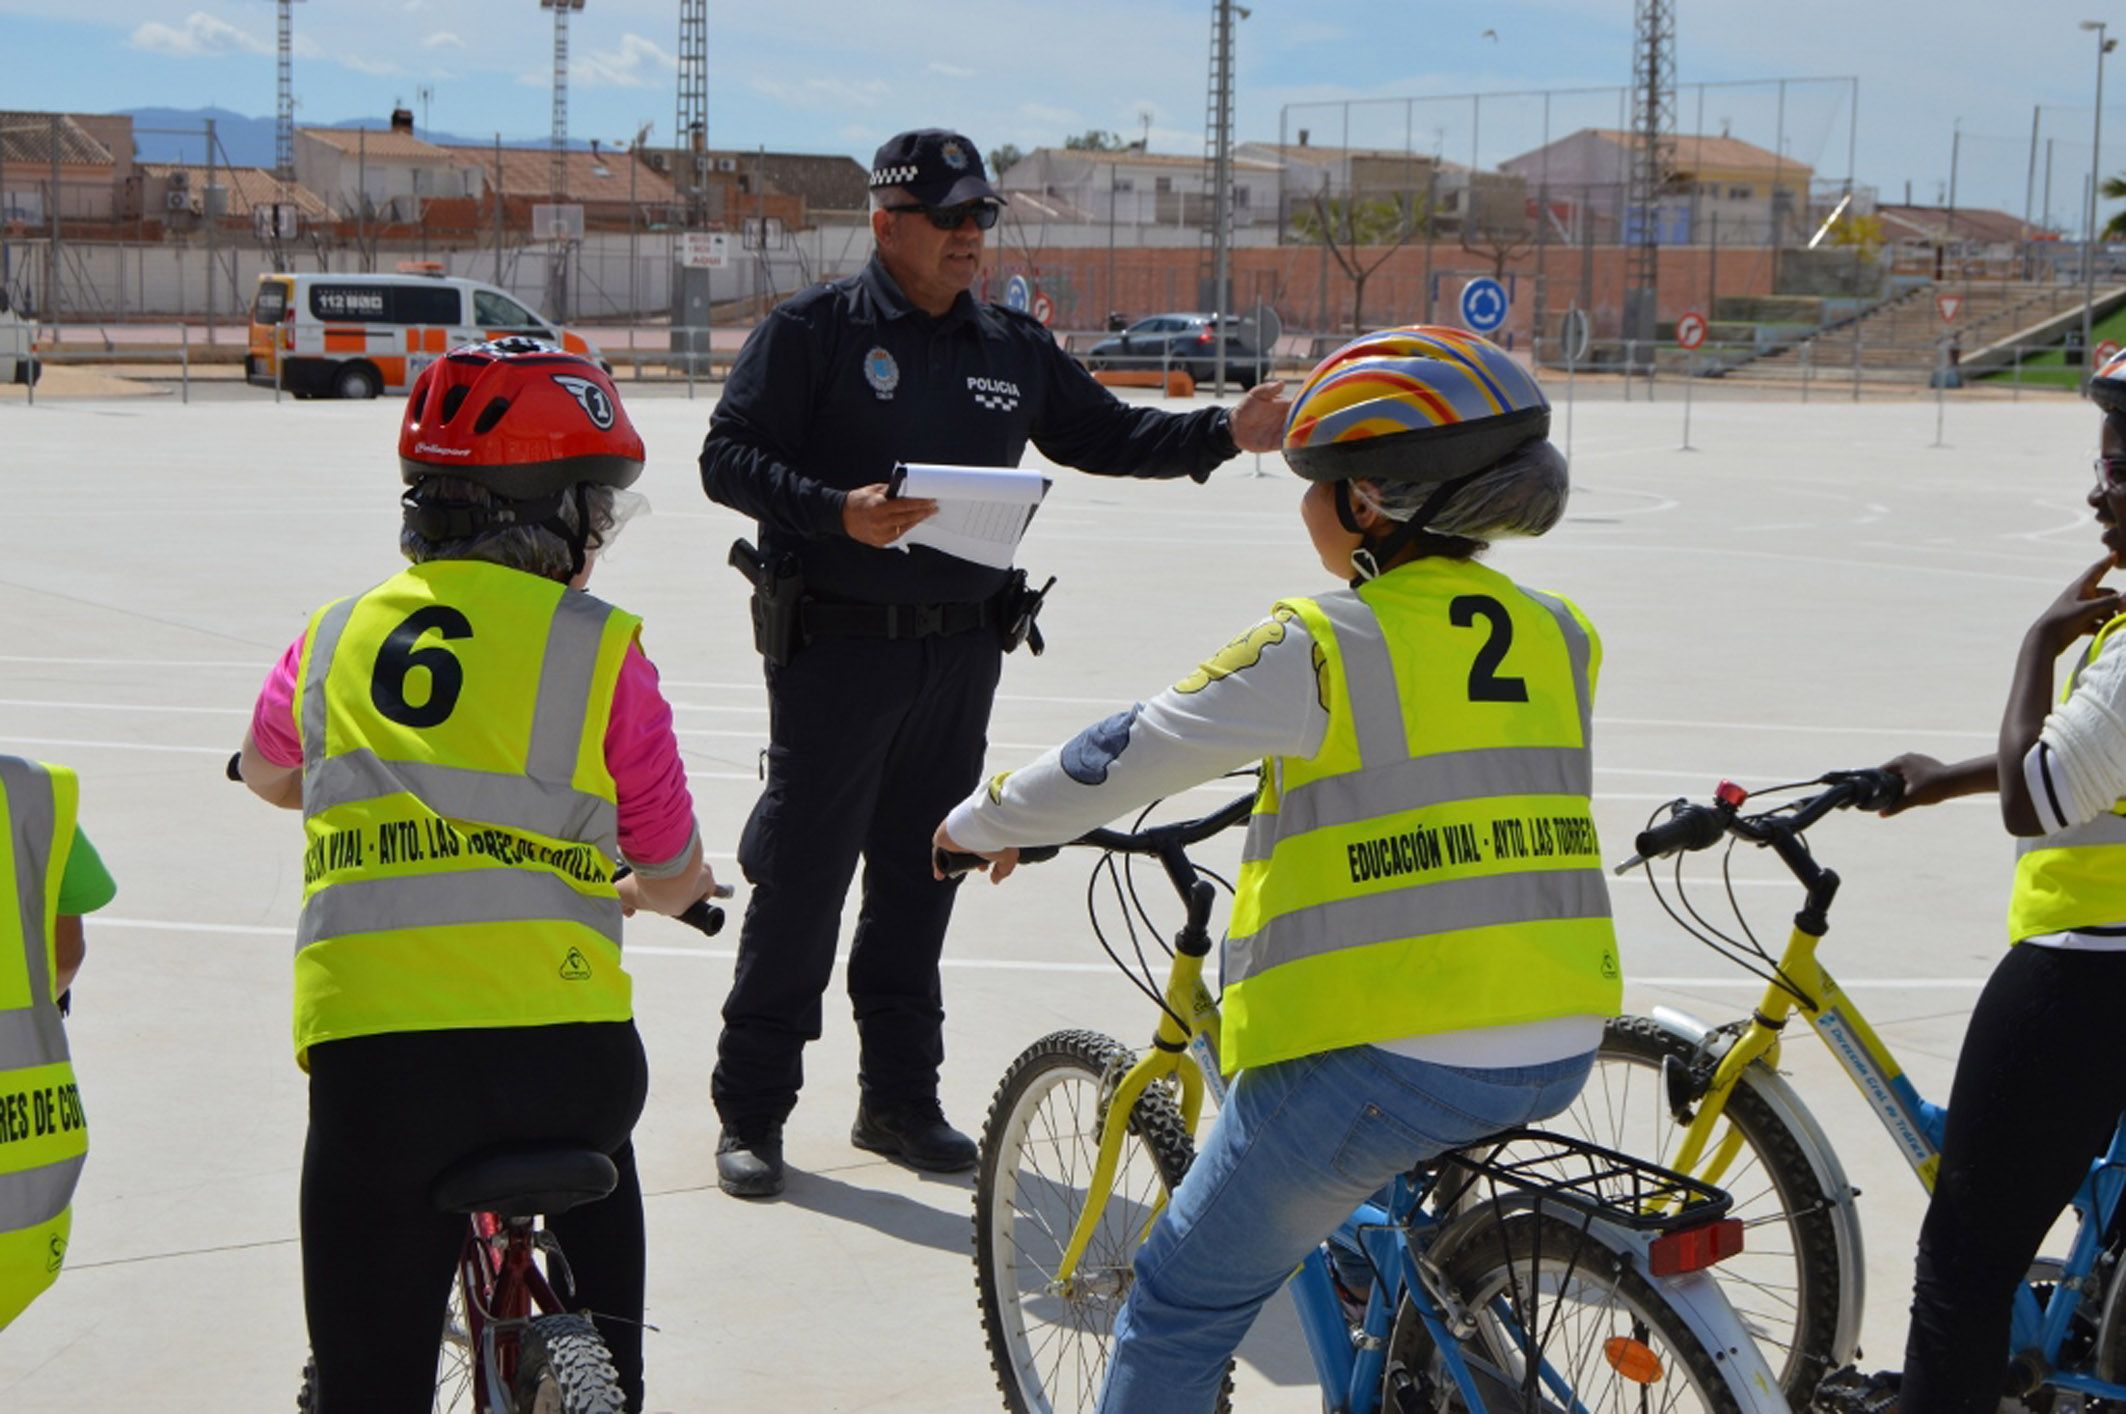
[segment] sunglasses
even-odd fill
[[[2097,487],[2100,492],[2126,488],[2126,457],[2099,456],[2093,461]]]
[[[970,219],[979,230],[989,230],[995,226],[1000,216],[1000,207],[993,202],[975,201],[942,208],[918,204],[907,204],[885,207],[887,211],[895,213],[924,213],[935,228],[947,231],[957,230]]]

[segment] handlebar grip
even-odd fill
[[[949,878],[985,869],[989,863],[982,855],[971,852],[946,850],[933,847],[933,862],[938,871]],[[1053,859],[1060,851],[1060,846],[1023,846],[1019,851],[1019,862],[1023,864],[1043,862]]]
[[[724,910],[703,900],[698,900],[676,916],[679,921],[693,927],[707,936],[716,936],[721,930],[725,921]]]
[[[1725,833],[1728,815],[1720,810],[1702,805],[1682,804],[1668,819],[1637,834],[1634,845],[1635,853],[1643,860],[1666,857],[1679,851],[1693,851],[1706,848],[1718,842]]]
[[[1902,777],[1893,772],[1877,768],[1871,768],[1834,773],[1831,779],[1856,788],[1850,804],[1855,808],[1872,811],[1887,809],[1897,804],[1902,798],[1906,783]]]

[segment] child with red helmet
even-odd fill
[[[596,364],[531,339],[509,339],[454,350],[422,373],[409,396],[399,442],[406,569],[373,589],[321,608],[267,678],[242,747],[241,775],[258,795],[304,814],[306,886],[295,961],[295,1047],[311,1086],[301,1205],[305,1298],[316,1365],[314,1408],[329,1413],[430,1407],[442,1310],[464,1221],[433,1205],[430,1185],[457,1161],[494,1146],[549,1142],[592,1146],[612,1156],[620,1181],[611,1196],[550,1218],[575,1271],[574,1306],[595,1314],[632,1409],[642,1407],[643,1213],[629,1135],[646,1095],[646,1069],[619,947],[622,915],[641,908],[676,914],[713,891],[667,706],[638,640],[640,620],[583,592],[595,555],[616,533],[645,453],[609,378]],[[614,882],[615,858],[633,871]]]

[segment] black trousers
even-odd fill
[[[722,1120],[739,1129],[780,1122],[794,1106],[802,1081],[802,1048],[822,1033],[821,1001],[831,976],[844,900],[860,857],[864,864],[862,900],[846,976],[861,1045],[859,1083],[866,1101],[881,1105],[934,1100],[943,1052],[939,959],[957,885],[931,878],[929,842],[938,823],[978,780],[1002,654],[992,629],[982,628],[951,636],[918,639],[828,638],[814,641],[767,675],[772,720],[766,786],[741,836],[738,859],[751,888],[731,991],[726,999],[712,1094]]]
[[[310,1051],[310,1121],[302,1175],[301,1222],[305,1304],[323,1414],[424,1414],[433,1407],[441,1326],[467,1219],[435,1210],[428,1193],[435,1178],[454,1163],[487,1148],[527,1142],[575,1141],[611,1154],[621,1176],[610,1196],[548,1221],[577,1278],[574,1307],[614,1318],[598,1320],[634,1410],[641,1409],[644,1236],[640,1190],[629,1135],[646,1099],[647,1062],[632,1022],[519,1028],[406,1033],[324,1042]]]
[[[2121,1016],[2126,1016],[2126,954],[2074,951],[2024,945],[2012,948],[1994,971],[1976,1005],[1955,1072],[1939,1174],[1920,1235],[1914,1298],[1900,1405],[1905,1414],[1993,1410],[2000,1399],[2008,1358],[2013,1293],[2050,1228],[2106,1146],[2126,1106],[2126,1048],[2117,1043]]]

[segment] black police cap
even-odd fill
[[[989,183],[980,150],[966,136],[944,129],[926,129],[900,133],[878,148],[869,177],[870,188],[902,188],[916,201],[931,207],[948,207],[975,200],[1005,201]]]

